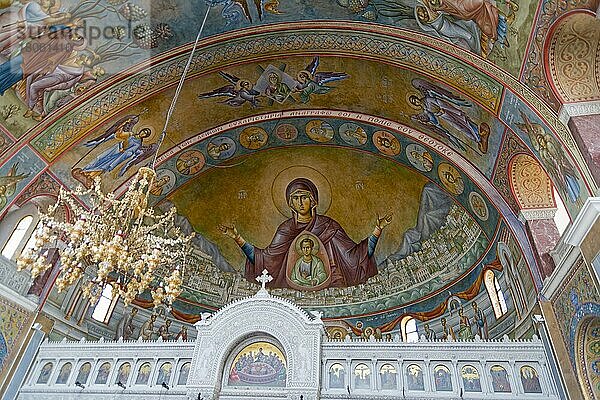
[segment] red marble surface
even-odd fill
[[[584,158],[588,165],[596,183],[600,183],[600,115],[587,115],[589,116],[572,117],[569,122],[568,125],[571,130]]]
[[[544,219],[542,220],[535,220],[527,221],[526,226],[527,233],[529,237],[535,254],[541,269],[541,273],[543,278],[550,276],[555,268],[555,265],[553,260],[549,253],[553,249],[554,249],[560,238],[560,235],[553,219]]]

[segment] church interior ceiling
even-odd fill
[[[263,249],[291,216],[285,187],[296,178],[309,179],[318,191],[317,213],[340,225],[353,243],[368,238],[379,216],[393,215],[373,250],[375,273],[346,279],[346,284],[333,284],[330,262],[323,261],[324,277],[307,282],[292,262],[284,265],[287,281],[272,291],[307,308],[321,310],[326,318],[350,318],[367,315],[381,325],[409,312],[434,317],[452,294],[473,298],[487,268],[504,269],[498,260],[499,248],[511,248],[513,260],[525,264],[524,281],[539,288],[541,280],[532,252],[516,214],[523,199],[514,197],[513,186],[535,206],[553,206],[547,182],[531,190],[514,173],[513,157],[517,155],[541,166],[561,196],[572,217],[596,187],[570,132],[559,122],[554,101],[542,93],[551,84],[539,64],[544,62],[537,36],[569,9],[555,3],[554,13],[534,1],[355,0],[321,1],[186,0],[33,2],[39,11],[54,16],[67,35],[53,39],[63,46],[52,51],[57,65],[23,67],[28,49],[46,45],[38,37],[0,38],[0,176],[18,176],[16,184],[0,196],[0,218],[18,203],[61,187],[89,186],[94,177],[101,176],[104,188],[120,194],[139,167],[148,164],[157,146],[165,115],[208,3],[212,10],[156,164],[158,175],[150,196],[159,209],[177,206],[180,227],[197,233],[195,254],[186,272],[185,291],[173,310],[183,319],[253,293],[256,287],[244,274],[246,254],[217,227],[234,225],[247,241]],[[0,10],[0,21],[11,24],[10,16],[26,15],[20,2]],[[314,260],[328,256],[320,237],[314,236],[310,251]],[[552,63],[562,89],[570,87],[558,63]],[[303,244],[296,243],[287,256],[301,257]],[[580,29],[576,21],[567,21],[561,32]],[[567,46],[557,32],[554,44],[562,52]],[[126,132],[124,141],[115,140],[115,131]],[[580,1],[580,7],[594,8],[593,2]],[[138,304],[147,304],[149,297],[142,294]]]

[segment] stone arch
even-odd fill
[[[600,100],[600,21],[592,14],[584,11],[568,14],[554,23],[546,40],[545,53],[546,75],[557,97],[564,103]]]
[[[518,205],[521,210],[542,209],[555,208],[556,204],[553,194],[553,186],[550,179],[537,160],[527,154],[520,153],[514,156],[509,163],[509,173],[511,189],[513,195]]]
[[[576,346],[575,352],[578,381],[580,383],[583,394],[586,399],[593,399],[600,398],[600,375],[598,372],[600,368],[600,356],[592,349],[600,345],[600,316],[590,316],[582,320],[578,325],[575,342]]]

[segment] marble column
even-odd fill
[[[560,236],[556,224],[553,219],[556,209],[540,209],[538,210],[521,210],[519,217],[525,224],[527,234],[529,238],[540,269],[540,273],[544,279],[552,274],[555,268],[555,264],[553,259],[550,254],[560,240]]]

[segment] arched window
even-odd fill
[[[401,329],[402,333],[403,341],[408,342],[417,342],[419,338],[417,328],[416,321],[413,317],[407,316],[402,319],[401,324]]]
[[[553,195],[556,203],[557,209],[554,217],[554,221],[561,236],[564,232],[568,226],[571,221],[565,206],[561,198],[555,188],[553,186]]]
[[[496,319],[500,318],[507,313],[507,308],[504,296],[498,281],[495,276],[494,272],[491,270],[486,270],[484,277],[484,282],[493,307]]]
[[[38,220],[38,221],[35,227],[29,237],[29,238],[20,253],[22,254],[26,252],[28,250],[33,248],[35,244],[36,240],[36,231],[37,233],[41,224],[41,220]]]
[[[96,305],[92,314],[92,318],[96,320],[104,323],[108,323],[118,299],[118,294],[111,284],[106,284],[102,292],[101,296]]]
[[[14,256],[33,220],[33,216],[27,215],[20,220],[13,231],[3,248],[1,253],[1,255],[11,260]]]

